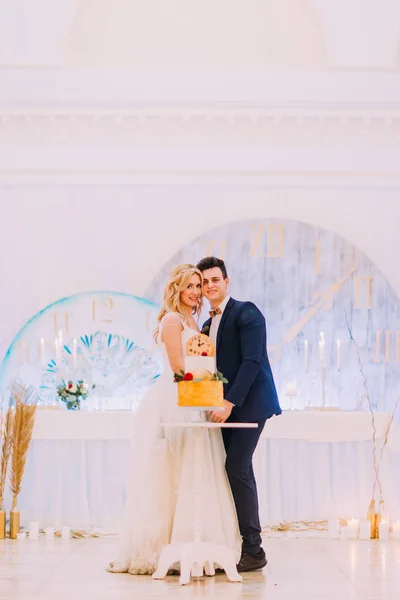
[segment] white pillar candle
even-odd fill
[[[349,528],[346,526],[342,526],[340,531],[340,535],[341,539],[345,539],[345,540],[349,539],[350,535]]]
[[[293,382],[289,382],[291,383],[287,383],[286,388],[286,395],[289,396],[297,396],[297,388],[295,383]]]
[[[385,520],[382,520],[379,524],[379,539],[382,540],[389,540],[389,522]]]
[[[347,521],[347,525],[349,532],[349,537],[353,539],[354,539],[358,538],[359,520],[354,518],[352,519]]]
[[[330,519],[328,523],[328,532],[329,538],[336,539],[340,538],[340,523],[338,519]]]
[[[38,522],[30,522],[29,525],[29,539],[38,539],[39,537],[39,526]]]
[[[337,358],[337,370],[340,371],[341,369],[340,349],[340,339],[337,339],[337,346],[336,350]]]
[[[367,520],[364,520],[359,522],[359,539],[365,540],[369,540],[371,536],[371,522]]]
[[[74,337],[72,345],[72,350],[73,368],[75,369],[77,365],[77,341]]]
[[[54,527],[47,527],[45,530],[46,536],[46,540],[53,540],[54,538]]]
[[[392,528],[392,538],[395,539],[399,540],[400,538],[400,520],[399,522],[398,520],[394,522]]]
[[[63,336],[62,331],[60,328],[58,336],[59,348],[60,363],[61,363],[63,355]]]
[[[26,535],[25,532],[21,532],[17,533],[17,540],[22,540],[22,541],[26,539]]]
[[[23,364],[24,356],[24,342],[19,342],[18,345],[18,364],[21,365]]]
[[[308,340],[305,340],[304,347],[304,361],[305,371],[308,372]]]
[[[325,367],[325,340],[321,339],[319,342],[319,352],[320,364],[321,368]]]
[[[40,338],[40,364],[42,368],[45,366],[44,346],[44,338]]]
[[[59,340],[56,338],[54,342],[55,350],[56,368],[59,369],[60,367],[60,361],[59,344]]]
[[[64,540],[69,540],[70,538],[70,527],[67,526],[63,526],[61,532],[61,538]]]

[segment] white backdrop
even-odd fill
[[[204,231],[234,220],[271,217],[301,220],[333,231],[351,241],[377,265],[400,296],[400,237],[400,57],[397,27],[400,9],[399,0],[246,0],[204,0],[198,7],[184,0],[58,0],[56,11],[54,0],[0,0],[0,333],[0,359],[22,324],[45,306],[62,297],[93,290],[113,290],[141,295],[166,260]],[[349,476],[338,475],[339,498],[362,498],[346,483],[352,480],[350,455],[338,448],[339,464],[346,464]],[[299,466],[307,464],[306,450],[298,452],[289,442],[279,452],[285,471],[278,475],[292,482],[290,455],[296,454]],[[292,503],[296,494],[283,492],[289,503],[284,513],[270,513],[271,522],[283,515],[295,519],[310,514]],[[370,470],[370,449],[367,441],[352,453]],[[99,484],[109,463],[94,458]],[[273,512],[273,499],[263,495],[262,501]],[[28,460],[41,459],[38,444]],[[45,488],[32,501],[47,501]],[[62,496],[60,479],[52,490]],[[312,482],[305,507],[311,506]],[[367,483],[362,503],[370,497]],[[28,467],[27,482],[36,472]],[[319,477],[306,469],[307,478]],[[84,490],[90,479],[81,478]]]
[[[398,0],[336,0],[333,9],[331,0],[234,0],[204,1],[198,7],[183,0],[147,0],[58,0],[56,10],[52,0],[0,0],[0,279],[7,292],[0,295],[0,357],[8,340],[31,315],[62,296],[93,289],[113,289],[141,294],[164,261],[198,234],[225,222],[256,217],[280,217],[303,220],[334,231],[346,237],[370,257],[400,293],[400,275],[397,267],[400,175],[400,51],[397,27],[400,10]]]
[[[400,207],[400,199],[397,190],[290,189],[274,190],[256,187],[210,186],[196,187],[182,186],[134,187],[18,187],[2,190],[1,199],[2,215],[0,221],[0,277],[6,292],[0,295],[0,328],[4,351],[6,342],[32,315],[51,302],[71,294],[99,289],[117,290],[141,295],[166,259],[195,237],[210,228],[229,221],[267,216],[292,218],[312,223],[334,231],[349,239],[373,260],[400,294],[400,273],[398,268]]]

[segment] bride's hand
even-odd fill
[[[226,400],[224,400],[224,410],[222,411],[212,411],[209,413],[212,421],[218,423],[223,423],[227,420],[231,413],[234,405],[230,402]]]

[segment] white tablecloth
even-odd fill
[[[268,420],[261,437],[272,439],[283,439],[300,440],[308,442],[340,442],[372,440],[372,420],[371,413],[358,411],[338,411],[306,410],[304,411],[284,411],[282,415]],[[33,439],[50,440],[116,440],[131,439],[133,426],[134,413],[130,411],[96,411],[38,410],[33,433]],[[375,413],[375,425],[377,432],[377,438],[383,439],[391,416],[386,413]],[[398,423],[393,422],[390,432],[388,444],[391,448],[400,449],[400,429]]]
[[[368,508],[373,483],[371,414],[362,412],[285,411],[283,415],[271,419],[267,422],[254,458],[260,503],[260,517],[263,525],[275,524],[283,520],[319,520],[332,517],[364,517]],[[19,505],[23,526],[33,519],[42,525],[68,525],[74,528],[101,527],[109,531],[118,530],[123,512],[126,483],[129,473],[130,441],[134,412],[79,412],[40,409],[37,414]],[[398,424],[394,422],[381,466],[381,476],[387,513],[393,518],[400,519],[400,436]],[[378,449],[381,445],[389,418],[389,414],[377,413],[376,418]]]

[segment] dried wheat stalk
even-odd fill
[[[6,415],[2,441],[0,471],[0,510],[3,506],[4,491],[8,465],[11,452],[14,432],[15,414],[15,410],[9,408]]]
[[[21,392],[21,386],[16,387],[13,391],[16,402],[14,432],[12,447],[11,472],[10,477],[10,485],[13,496],[13,510],[17,505],[17,497],[20,492],[29,446],[31,441],[36,411],[36,405],[27,405],[22,402],[22,397],[26,398],[32,395],[30,388],[26,391],[23,387]]]

